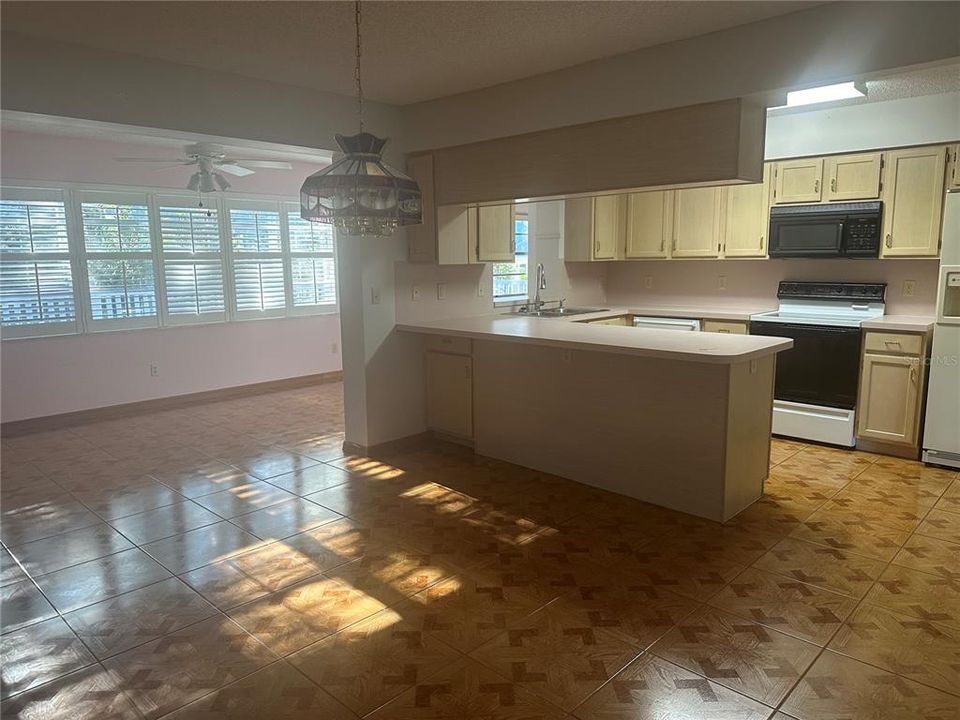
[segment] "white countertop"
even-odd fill
[[[622,310],[560,319],[499,315],[489,315],[420,322],[398,323],[396,327],[399,331],[521,343],[705,363],[728,364],[765,356],[788,349],[793,345],[793,340],[781,338],[700,332],[689,332],[578,323],[569,320],[624,314],[633,310]]]
[[[872,320],[864,321],[861,326],[864,329],[872,330],[926,333],[932,331],[937,320],[932,316],[890,315],[886,315]]]

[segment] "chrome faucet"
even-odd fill
[[[546,289],[546,276],[543,264],[538,262],[536,269],[537,273],[535,297],[533,303],[533,308],[534,312],[540,312],[545,301],[541,300],[540,295],[540,291]]]

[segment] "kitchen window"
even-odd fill
[[[0,197],[0,325],[4,339],[330,313],[337,311],[334,228],[301,220],[297,203],[276,199],[210,198],[206,207],[198,207],[195,195],[173,191],[109,190],[87,185],[48,186],[31,188],[3,188]]]
[[[528,299],[529,232],[529,219],[519,215],[514,219],[515,257],[513,263],[494,263],[492,267],[493,279],[493,298],[495,302],[499,302]]]

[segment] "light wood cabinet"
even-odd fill
[[[482,206],[478,208],[478,222],[476,259],[480,262],[513,262],[515,253],[514,216],[514,205],[498,205],[496,206]]]
[[[632,259],[643,258],[668,258],[670,240],[672,233],[674,191],[652,191],[652,192],[634,193],[627,196],[626,235],[625,256]]]
[[[425,154],[409,157],[407,165],[408,174],[416,180],[421,187],[422,215],[423,223],[406,227],[408,243],[408,258],[410,262],[425,263],[435,263],[443,265],[467,264],[478,261],[476,256],[478,221],[478,211],[476,207],[456,206],[437,206],[435,202],[433,154]]]
[[[865,440],[914,447],[918,446],[924,379],[924,359],[926,352],[926,336],[917,334],[868,332],[865,338],[857,410],[857,437]]]
[[[826,157],[824,198],[828,201],[846,201],[871,200],[879,197],[882,160],[882,153],[877,152]]]
[[[960,188],[960,144],[956,144],[948,148],[948,158],[947,179],[946,186],[950,189],[956,189]]]
[[[592,198],[578,198],[564,201],[564,261],[599,261],[620,259],[624,257],[626,226],[626,195],[611,195]]]
[[[671,255],[675,257],[718,257],[719,251],[722,189],[716,187],[677,189],[674,200],[673,239]]]
[[[749,334],[748,322],[742,321],[704,320],[701,326],[703,332],[711,332],[727,334]]]
[[[594,197],[593,259],[598,260],[610,260],[615,259],[622,255],[621,249],[624,244],[626,226],[625,213],[625,196],[619,195],[610,195]]]
[[[725,189],[723,240],[723,252],[725,257],[766,257],[767,247],[766,237],[768,231],[772,165],[768,163],[764,168],[764,182],[756,184],[730,186]]]
[[[774,169],[775,179],[774,204],[805,203],[817,203],[822,199],[823,158],[804,158],[777,162]]]
[[[440,352],[428,351],[426,355],[426,370],[427,374],[426,393],[427,426],[430,430],[461,438],[469,439],[473,437],[472,368],[472,360],[470,356]]]
[[[881,257],[922,256],[937,256],[939,251],[943,205],[945,190],[945,169],[948,150],[943,146],[931,146],[887,151],[884,169],[882,198],[884,203],[883,230]]]

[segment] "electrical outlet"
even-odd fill
[[[421,289],[419,285],[413,285],[411,288],[411,301],[416,302],[420,300],[421,294]]]
[[[371,305],[377,305],[381,304],[381,292],[380,288],[376,287],[371,287]]]
[[[150,364],[149,369],[151,378],[152,377],[158,377],[159,375],[159,370],[158,365],[154,364]]]
[[[916,282],[913,280],[904,280],[902,284],[902,296],[906,298],[914,296],[916,287]]]
[[[723,275],[718,275],[718,289],[721,291],[725,291],[727,288],[727,276]]]
[[[330,346],[331,355],[332,354],[337,354],[339,350],[339,347],[337,342],[332,342]]]
[[[437,300],[441,301],[446,299],[446,283],[438,283],[436,288],[437,292]]]
[[[643,287],[646,289],[651,289],[653,286],[653,276],[644,276],[642,280]]]

